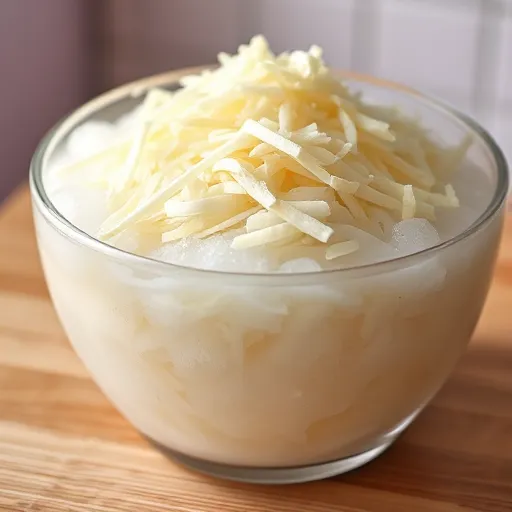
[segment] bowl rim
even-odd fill
[[[178,272],[192,274],[202,278],[211,277],[240,280],[244,282],[253,281],[270,284],[318,284],[320,279],[331,279],[336,276],[359,275],[379,273],[413,265],[416,260],[433,255],[464,240],[481,231],[497,214],[505,202],[509,187],[509,172],[507,162],[502,150],[490,133],[471,117],[446,103],[408,86],[383,79],[347,71],[335,72],[341,80],[363,83],[375,87],[394,90],[407,95],[449,116],[479,137],[489,151],[496,167],[497,181],[493,197],[486,208],[472,224],[457,235],[421,251],[395,258],[372,263],[342,268],[308,272],[292,272],[252,273],[189,267],[134,254],[108,244],[79,229],[58,211],[49,198],[43,182],[43,172],[49,156],[57,144],[79,123],[100,110],[128,97],[137,98],[152,88],[177,85],[183,76],[200,72],[215,66],[202,66],[181,69],[138,79],[110,90],[92,99],[65,116],[52,127],[41,140],[30,162],[29,181],[33,204],[51,226],[73,242],[103,254],[108,257],[131,266],[150,268],[159,272]]]

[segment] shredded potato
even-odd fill
[[[329,241],[336,231],[331,216],[343,214],[343,222],[385,238],[381,218],[398,220],[421,217],[434,221],[436,207],[458,207],[458,200],[453,189],[447,182],[447,166],[454,167],[454,155],[462,158],[468,146],[465,142],[460,148],[443,148],[431,141],[416,121],[368,106],[336,79],[323,62],[321,49],[315,46],[308,51],[273,56],[264,37],[256,36],[234,56],[219,54],[220,68],[180,79],[183,88],[173,93],[157,88],[148,92],[138,113],[139,119],[130,141],[116,143],[85,161],[73,164],[68,172],[93,163],[103,172],[91,173],[89,180],[108,190],[111,213],[100,230],[99,238],[108,240],[127,229],[160,233],[163,243],[191,236],[201,238],[242,226],[247,232],[234,238],[233,248],[245,248],[275,244],[326,244],[326,259],[333,259],[357,251],[357,241],[349,240],[329,245]],[[446,162],[437,169],[428,162]]]

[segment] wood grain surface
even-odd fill
[[[341,511],[354,512],[440,512],[471,511],[512,512],[512,217],[507,220],[498,266],[485,311],[471,345],[449,381],[432,403],[394,446],[377,460],[355,472],[318,483],[278,487],[245,485],[219,481],[182,469],[146,443],[113,408],[91,380],[68,344],[50,302],[40,267],[33,231],[28,189],[22,188],[5,204],[0,214],[0,510],[15,512],[57,511],[218,512],[258,511],[307,512]]]

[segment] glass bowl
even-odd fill
[[[508,180],[506,161],[491,136],[473,120],[423,95],[390,83],[349,75],[348,84],[378,104],[397,106],[408,114],[415,115],[442,140],[454,144],[470,133],[475,138],[466,160],[492,183],[493,196],[476,221],[461,233],[432,248],[385,262],[340,270],[298,274],[245,274],[185,268],[130,254],[92,238],[60,215],[45,190],[44,175],[50,158],[60,149],[73,128],[90,119],[114,120],[141,101],[132,93],[153,86],[176,88],[176,73],[143,80],[107,93],[74,112],[47,135],[38,148],[31,164],[31,190],[39,250],[53,302],[70,341],[98,385],[122,414],[147,438],[183,465],[221,477],[252,482],[281,483],[313,480],[349,471],[373,459],[392,444],[442,386],[471,337],[486,297],[500,238]]]

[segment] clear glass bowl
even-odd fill
[[[431,249],[387,262],[348,269],[307,274],[240,274],[184,268],[129,254],[90,237],[60,215],[45,191],[44,174],[50,157],[59,149],[72,129],[89,119],[112,120],[138,104],[131,91],[155,85],[176,87],[173,77],[162,75],[111,91],[79,109],[53,129],[40,144],[31,165],[31,186],[36,229],[42,263],[55,307],[72,345],[106,395],[140,432],[178,461],[190,467],[222,477],[247,481],[278,483],[313,480],[348,471],[375,458],[397,438],[441,387],[470,339],[485,300],[499,243],[508,183],[506,161],[490,135],[471,119],[415,92],[390,84],[362,78],[348,80],[350,85],[377,103],[397,106],[410,115],[418,114],[425,125],[447,143],[455,143],[470,132],[475,138],[467,159],[491,180],[495,195],[477,220],[461,234]]]

